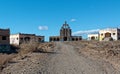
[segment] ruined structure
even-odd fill
[[[113,41],[120,40],[120,29],[118,28],[105,28],[107,29],[103,29],[99,30],[99,33],[97,34],[88,34],[88,40],[95,40],[104,41],[108,41],[115,40]]]
[[[88,40],[99,40],[99,34],[88,34]]]
[[[37,36],[34,34],[29,34],[20,33],[16,34],[10,35],[10,44],[20,45],[22,43],[26,43],[32,41],[40,42],[44,42],[44,36]]]
[[[9,38],[10,34],[10,29],[0,29],[0,52],[9,51],[10,49],[10,42]]]
[[[65,22],[61,28],[60,31],[60,36],[51,36],[49,39],[50,43],[52,41],[77,41],[82,40],[82,37],[80,36],[72,36],[72,31],[66,21]]]
[[[114,40],[120,40],[120,29],[116,28],[108,28],[106,29],[100,30],[99,33],[100,37],[99,35],[99,40],[102,41],[107,38],[112,38]]]

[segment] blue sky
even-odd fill
[[[110,27],[120,27],[120,0],[0,0],[0,28],[10,28],[11,30],[11,34],[14,34],[19,32],[26,33],[34,33],[38,35],[42,35],[46,36],[46,40],[48,40],[49,36],[54,36],[59,35],[59,31],[64,21],[67,21],[71,28],[73,33],[79,31],[85,32],[88,31],[102,29]]]

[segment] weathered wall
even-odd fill
[[[10,44],[14,44],[19,45],[19,34],[14,34],[16,35],[10,35]]]
[[[108,33],[110,33],[112,38],[114,39],[112,40],[118,40],[118,35],[117,28],[107,28],[109,29],[100,30],[99,32],[100,36],[99,40],[100,38],[100,41],[104,40],[102,39],[105,38],[105,34]]]
[[[10,49],[10,39],[9,38],[10,34],[10,30],[8,29],[0,29],[0,52],[9,51]]]
[[[9,29],[0,29],[0,44],[9,44],[10,43],[9,39],[10,31]]]
[[[14,44],[18,45],[24,42],[36,41],[37,42],[44,42],[44,36],[37,36],[34,34],[13,34],[15,35],[10,35],[10,44]]]
[[[99,40],[99,34],[88,34],[88,40]],[[93,36],[95,39],[92,39]]]

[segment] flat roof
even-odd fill
[[[6,31],[11,29],[8,29],[10,28],[5,29],[0,28],[0,30]]]

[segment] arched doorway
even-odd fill
[[[111,37],[111,33],[107,32],[106,34],[105,32],[105,37]]]
[[[72,38],[72,42],[73,41],[76,39]]]
[[[61,39],[57,38],[57,42],[58,41]]]
[[[78,38],[76,38],[76,41],[78,41]]]
[[[30,41],[30,37],[25,37],[24,40],[26,41]]]
[[[54,41],[56,41],[56,38],[54,38]]]
[[[95,37],[93,36],[92,35],[91,40],[95,40]]]
[[[41,42],[43,40],[40,38],[39,37],[38,42]]]
[[[64,41],[67,41],[67,37],[64,37]]]
[[[50,38],[50,41],[53,41],[53,38]]]

